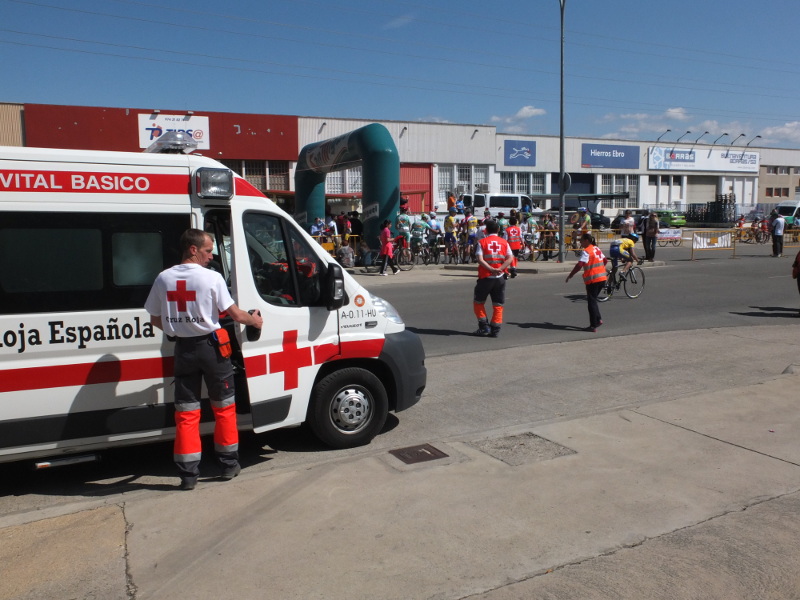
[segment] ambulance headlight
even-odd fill
[[[402,319],[394,307],[387,301],[379,297],[370,294],[373,305],[377,311],[387,319],[400,325],[404,324]]]
[[[201,168],[196,171],[196,193],[201,198],[209,198],[228,199],[233,196],[233,173],[228,169]]]

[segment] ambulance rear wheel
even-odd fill
[[[351,367],[332,373],[322,379],[315,387],[312,393],[309,411],[309,426],[318,439],[327,445],[336,448],[348,448],[367,444],[374,438],[384,425],[388,414],[388,398],[385,390],[379,379],[369,371],[359,368]]]

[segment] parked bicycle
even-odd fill
[[[632,266],[626,271],[620,266],[612,276],[613,270],[608,273],[606,283],[598,297],[598,302],[604,302],[611,298],[614,293],[622,288],[627,297],[632,298],[638,298],[644,290],[645,282],[645,276],[643,270],[638,266]]]

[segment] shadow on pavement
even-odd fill
[[[764,317],[777,318],[795,318],[800,317],[800,312],[797,308],[777,307],[772,307],[752,306],[748,308],[754,309],[756,310],[745,312],[731,312],[731,314],[742,316]]]

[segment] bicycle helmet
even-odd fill
[[[436,217],[436,213],[434,212],[430,212],[429,215],[430,218],[435,219]]]
[[[450,207],[448,210],[449,214],[453,215],[457,212],[455,207]]]
[[[424,221],[428,221],[429,219],[428,215],[423,213],[421,216],[421,219]]]
[[[631,240],[635,242],[639,241],[639,237],[637,233],[633,232],[622,237],[626,237]]]

